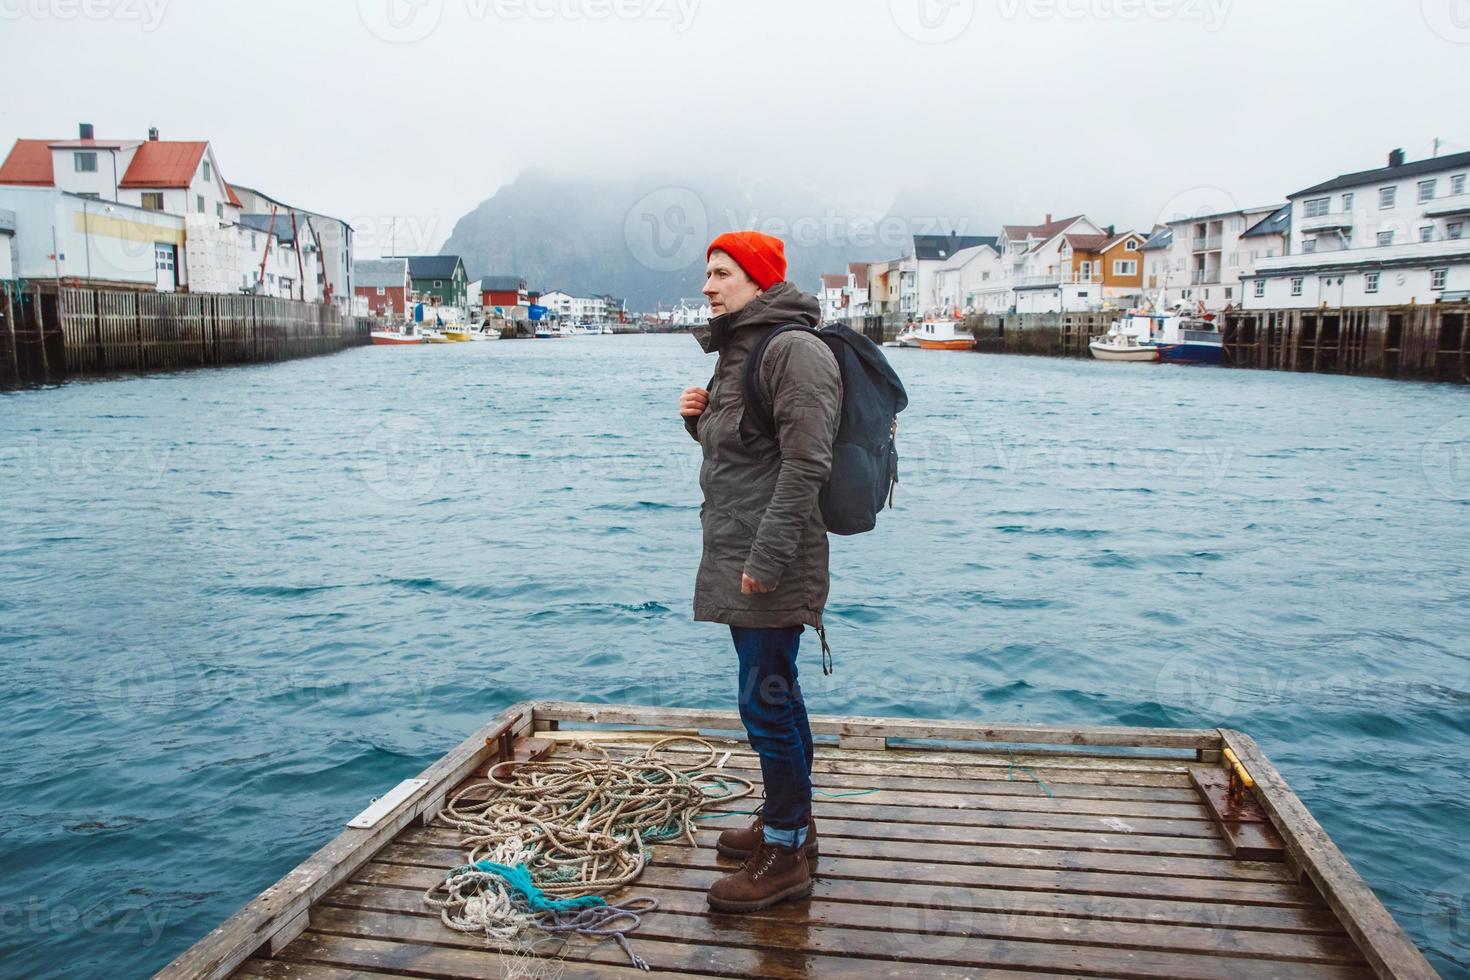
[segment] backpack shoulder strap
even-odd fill
[[[817,332],[799,324],[788,324],[773,328],[760,340],[752,350],[745,364],[742,382],[742,396],[745,408],[749,413],[760,431],[773,438],[776,431],[772,408],[761,393],[759,381],[761,365],[767,348],[773,339],[783,333],[795,331]]]

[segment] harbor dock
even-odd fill
[[[705,889],[738,865],[715,854],[718,830],[748,820],[749,799],[715,805],[700,816],[695,842],[659,843],[639,878],[620,893],[659,901],[627,939],[659,977],[865,977],[914,978],[1102,976],[1140,978],[1429,978],[1437,975],[1250,736],[1229,729],[1079,728],[813,715],[815,803],[822,848],[813,896],[750,915],[713,914],[705,904]],[[719,769],[761,786],[759,765],[734,711],[534,702],[512,706],[420,774],[421,783],[368,827],[345,830],[158,973],[167,980],[191,978],[501,977],[514,950],[447,928],[423,896],[465,858],[458,831],[435,820],[448,801],[484,780],[490,766],[601,753],[630,758],[668,734],[697,734],[720,753]],[[539,973],[534,962],[515,962],[522,976],[642,977],[615,943],[577,942]]]

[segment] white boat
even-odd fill
[[[1151,309],[1134,309],[1114,323],[1107,334],[1089,342],[1092,355],[1100,360],[1157,361],[1175,363],[1220,364],[1222,359],[1223,343],[1214,315],[1199,307],[1192,309],[1183,303],[1170,313],[1155,312]],[[1145,356],[1150,351],[1154,356]]]
[[[919,324],[908,324],[896,337],[893,341],[885,342],[884,347],[911,348],[917,349],[919,345]]]
[[[1089,348],[1094,358],[1106,361],[1126,361],[1153,362],[1159,360],[1159,351],[1155,345],[1146,343],[1140,344],[1133,336],[1110,334],[1093,338],[1089,343]]]
[[[963,329],[963,324],[951,319],[927,320],[915,326],[917,345],[923,350],[972,350],[977,341],[972,333]]]

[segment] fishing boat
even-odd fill
[[[1107,334],[1092,338],[1089,343],[1089,350],[1094,358],[1107,361],[1157,362],[1159,358],[1159,348],[1151,342],[1146,331],[1149,326],[1147,322],[1120,319],[1111,326]],[[1139,329],[1145,330],[1140,336]]]
[[[412,325],[408,325],[406,330],[371,331],[370,337],[373,345],[420,345],[424,343],[424,337],[413,329]]]
[[[884,342],[883,346],[891,348],[906,348],[919,349],[919,336],[918,325],[910,323],[891,341]]]
[[[814,813],[822,832],[813,896],[750,916],[709,914],[704,892],[715,879],[740,867],[712,846],[720,829],[748,822],[751,798],[720,800],[720,783],[760,786],[760,765],[735,711],[535,701],[510,707],[412,779],[387,787],[362,814],[343,811],[343,831],[159,972],[162,980],[489,976],[644,977],[884,977],[918,980],[972,976],[1121,976],[1159,980],[1436,978],[1437,974],[1252,738],[1231,729],[1067,726],[815,715]],[[657,900],[625,929],[624,942],[506,940],[449,928],[425,898],[471,857],[467,835],[445,818],[459,800],[475,799],[491,773],[502,783],[541,761],[645,758],[656,746],[677,772],[714,774],[692,835],[650,845],[633,881],[606,896],[606,901]]]
[[[926,321],[915,326],[918,347],[925,350],[972,350],[977,342],[973,335],[963,330],[962,325],[955,320],[942,320]]]
[[[470,342],[473,338],[472,331],[468,327],[461,325],[445,326],[442,332],[447,339],[452,342]]]
[[[455,342],[444,333],[436,330],[426,330],[424,333],[424,342],[431,344],[447,344]]]
[[[1107,334],[1090,342],[1089,347],[1094,357],[1103,360],[1153,360],[1169,363],[1202,364],[1221,364],[1223,357],[1223,342],[1215,314],[1207,311],[1201,303],[1191,308],[1188,304],[1181,304],[1171,311],[1161,313],[1154,307],[1133,309],[1113,324]],[[1153,357],[1144,356],[1149,347],[1157,354]]]

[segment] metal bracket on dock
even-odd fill
[[[1284,860],[1284,842],[1255,797],[1253,780],[1227,747],[1224,752],[1228,769],[1212,767],[1190,767],[1190,777],[1211,817],[1237,860],[1280,861]]]

